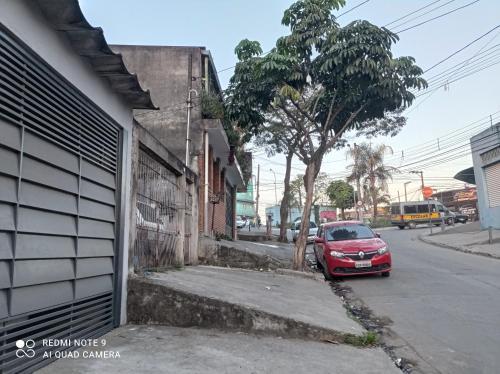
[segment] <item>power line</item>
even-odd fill
[[[500,28],[500,24],[499,24],[480,36],[453,53],[428,68],[423,72],[424,74],[428,72],[443,63],[462,51],[469,47],[486,36],[488,35],[495,30],[499,28]]]
[[[371,0],[365,0],[365,1],[342,13],[336,17],[337,19],[341,17],[346,14],[347,14],[356,9],[369,2]]]
[[[468,74],[463,75],[457,78],[440,85],[437,87],[430,90],[424,92],[416,96],[417,98],[428,94],[433,91],[445,86],[463,79],[482,71],[483,71],[491,67],[500,63],[500,60],[495,62],[480,69],[478,69]]]
[[[443,7],[457,0],[451,0],[434,8],[426,12],[412,18],[404,22],[392,27],[392,29],[395,29],[407,24],[416,19],[423,17],[423,16],[433,12],[434,11]]]
[[[467,63],[470,62],[477,57],[480,57],[476,59],[478,60],[482,59],[485,57],[498,52],[498,48],[496,48],[500,46],[500,43],[499,43],[483,51],[479,51],[474,55],[471,57],[452,66],[428,78],[427,79],[428,82],[433,80],[433,79],[438,77],[444,75],[444,73],[449,71],[455,68],[456,67]],[[485,48],[486,45],[482,47]],[[489,41],[491,42],[493,39]],[[482,55],[482,57],[478,56]]]
[[[437,19],[441,18],[445,16],[472,5],[480,1],[481,0],[475,0],[463,6],[459,7],[447,12],[417,24],[409,27],[405,29],[398,31],[397,34],[400,34],[404,32],[420,26],[430,22]]]
[[[418,12],[431,6],[436,3],[440,2],[442,0],[436,0],[425,6],[418,9],[403,16],[383,26],[384,27],[386,27],[390,25],[406,18],[414,14],[418,13]]]

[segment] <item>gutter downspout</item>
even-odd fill
[[[204,195],[204,230],[205,234],[208,234],[208,215],[209,193],[208,189],[209,187],[209,142],[208,131],[204,130],[204,143],[205,147],[204,156],[204,174],[205,178]]]

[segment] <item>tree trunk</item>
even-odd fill
[[[370,179],[370,189],[373,207],[373,216],[374,222],[377,217],[377,210],[378,204],[377,199],[377,195],[376,180],[374,176],[372,171],[372,175]]]
[[[286,167],[284,183],[284,193],[280,208],[280,231],[279,242],[287,242],[287,230],[288,216],[290,200],[290,185],[291,167],[293,155],[293,152],[289,152],[286,157]]]
[[[345,220],[345,210],[342,206],[341,210],[341,214],[342,220]]]
[[[374,222],[377,217],[378,215],[378,208],[377,195],[376,190],[374,190],[372,195],[373,207],[373,214]]]
[[[306,193],[302,216],[299,234],[295,244],[293,260],[293,269],[301,271],[304,269],[304,263],[305,251],[307,243],[307,238],[309,230],[309,224],[313,199],[314,189],[314,183],[321,166],[322,158],[314,160],[307,164],[304,178],[304,185]]]

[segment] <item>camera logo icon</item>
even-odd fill
[[[33,358],[35,356],[35,352],[33,348],[35,347],[35,341],[31,339],[25,340],[20,339],[16,341],[16,347],[18,348],[16,351],[16,356],[19,358],[25,357],[29,358]]]

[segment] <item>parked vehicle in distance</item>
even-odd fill
[[[236,227],[239,229],[244,228],[246,226],[247,222],[247,220],[244,220],[243,217],[239,216],[237,216],[236,219]]]
[[[468,215],[453,211],[450,210],[449,213],[454,223],[467,223],[468,219],[469,219]]]
[[[311,221],[309,223],[309,230],[307,239],[307,243],[313,243],[317,233],[318,229],[318,227],[315,222]],[[301,221],[302,220],[298,220],[293,223],[292,224],[291,228],[293,241],[296,242],[297,239],[300,231]]]
[[[431,223],[437,226],[439,226],[442,222],[443,217],[446,224],[451,217],[453,219],[448,210],[442,203],[437,200],[430,200],[428,201],[404,202],[391,204],[391,223],[393,226],[397,226],[401,229],[408,227],[413,230],[419,224],[427,224]]]
[[[359,221],[341,221],[323,224],[319,229],[314,245],[314,252],[318,266],[322,269],[326,279],[339,276],[346,276],[360,274],[380,274],[388,278],[392,269],[392,259],[387,245],[380,237],[380,235],[374,232],[367,226]]]

